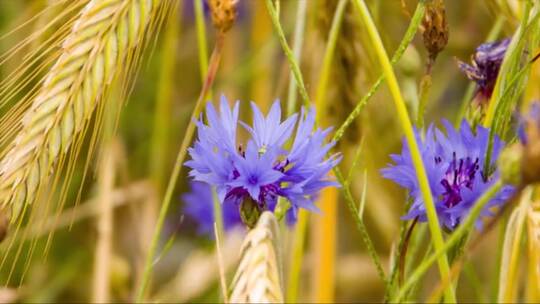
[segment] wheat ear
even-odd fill
[[[63,42],[61,54],[46,76],[37,94],[20,122],[21,130],[9,146],[0,164],[0,206],[5,210],[11,211],[11,222],[15,220],[26,205],[34,201],[40,185],[53,173],[56,164],[72,144],[78,142],[95,110],[103,99],[108,86],[115,77],[128,69],[136,54],[137,47],[143,39],[161,0],[92,0],[87,3],[74,23],[70,33]]]
[[[279,303],[283,302],[283,297],[281,281],[280,262],[278,232],[278,225],[273,213],[266,211],[261,216],[255,228],[249,232],[245,239],[241,249],[241,260],[238,268],[232,283],[233,288],[230,300],[233,303]]]

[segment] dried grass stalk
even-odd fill
[[[279,246],[277,221],[272,213],[267,211],[263,213],[254,229],[249,232],[244,241],[241,251],[241,261],[232,283],[233,289],[229,300],[233,303],[283,303],[283,297],[281,281]]]
[[[73,25],[71,32],[63,42],[61,54],[48,73],[31,105],[20,122],[21,129],[5,153],[0,165],[0,206],[5,210],[11,212],[11,222],[15,220],[26,205],[34,201],[40,185],[44,184],[70,146],[78,142],[94,112],[102,100],[111,81],[121,73],[127,71],[136,59],[136,49],[141,44],[161,0],[91,0],[86,5]]]
[[[528,285],[528,296],[526,300],[528,302],[536,302],[540,301],[540,201],[535,201],[530,206],[528,212],[528,238],[529,250]]]

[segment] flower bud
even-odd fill
[[[258,220],[262,213],[262,212],[257,202],[252,199],[251,197],[247,197],[241,202],[240,207],[240,215],[243,223],[250,228],[254,228]]]
[[[520,185],[522,182],[522,171],[523,147],[519,144],[516,144],[509,146],[502,151],[498,159],[498,166],[501,173],[501,179],[504,183],[514,185]]]

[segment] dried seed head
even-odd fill
[[[426,10],[422,24],[424,29],[423,34],[423,38],[424,44],[429,53],[430,60],[435,60],[439,52],[440,52],[444,49],[448,42],[449,35],[449,31],[445,12],[445,8],[443,0],[434,0],[427,5]]]
[[[232,26],[236,18],[237,14],[236,5],[239,0],[210,0],[208,1],[212,16],[213,24],[219,31],[223,32],[227,32]]]

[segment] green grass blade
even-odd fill
[[[445,245],[440,226],[427,176],[416,140],[412,124],[395,75],[390,61],[388,57],[376,27],[372,19],[367,6],[364,1],[359,0],[355,0],[354,3],[365,25],[371,39],[373,49],[375,49],[394,100],[399,120],[404,131],[405,135],[411,154],[412,161],[415,169],[425,205],[433,245],[436,250],[440,250]],[[438,259],[440,275],[443,279],[449,277],[449,266],[445,251]],[[456,302],[455,296],[452,284],[445,289],[445,300],[452,303]]]

